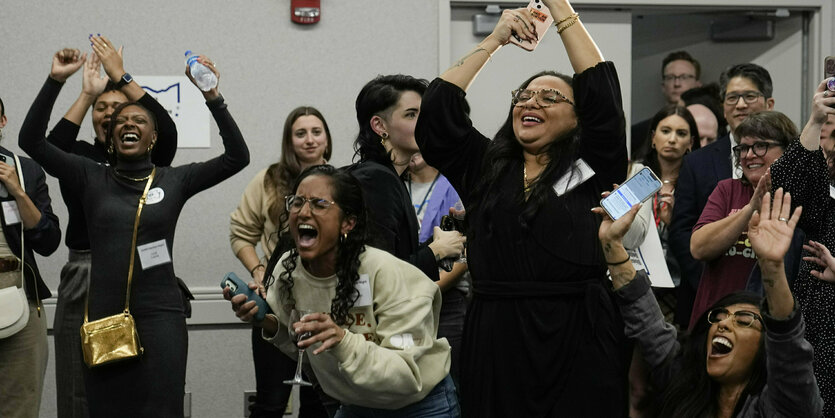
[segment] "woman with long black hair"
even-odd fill
[[[605,60],[567,0],[543,0],[558,24],[555,32],[560,36],[576,75],[572,77],[549,71],[534,74],[514,90],[506,121],[492,141],[476,130],[462,108],[465,92],[491,56],[514,36],[527,39],[537,38],[528,9],[505,10],[491,35],[428,86],[415,133],[425,160],[447,177],[462,198],[466,211],[468,247],[467,257],[473,281],[474,295],[465,325],[461,367],[462,411],[472,417],[540,416],[624,416],[627,410],[627,372],[631,350],[623,334],[623,325],[615,306],[596,232],[599,221],[589,210],[599,204],[600,193],[623,180],[627,170],[625,127],[619,83],[613,63]]]

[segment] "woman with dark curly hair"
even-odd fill
[[[298,341],[298,349],[313,348],[312,352],[307,358],[324,392],[341,402],[337,417],[364,416],[422,416],[459,417],[455,388],[449,375],[450,349],[446,340],[435,338],[441,304],[440,289],[416,268],[384,251],[365,245],[368,226],[362,188],[352,175],[328,165],[310,167],[301,174],[286,202],[290,231],[296,246],[283,256],[272,277],[266,280],[268,302],[274,314],[269,314],[256,325],[263,328],[263,336],[289,355],[296,356],[297,350],[285,329],[291,325],[297,334],[311,333],[310,337]],[[233,297],[226,288],[224,294],[241,320],[251,323],[258,308],[243,295]],[[289,324],[288,319],[292,309],[318,312],[304,316],[299,322]],[[249,287],[257,288],[253,281]]]

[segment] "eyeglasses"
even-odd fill
[[[312,214],[317,215],[323,213],[330,207],[335,204],[335,202],[320,198],[314,197],[307,198],[296,195],[289,195],[285,197],[285,207],[288,212],[295,213],[299,213],[307,201],[309,204],[310,210]]]
[[[755,322],[759,320],[762,324],[762,319],[758,314],[748,311],[737,311],[732,313],[724,308],[716,308],[718,309],[711,310],[708,315],[708,322],[712,324],[716,324],[732,316],[735,325],[741,327],[752,327]]]
[[[724,104],[731,105],[736,105],[741,97],[744,99],[745,103],[750,104],[755,103],[760,97],[764,97],[763,93],[752,91],[749,91],[741,93],[731,93],[726,95],[724,100]]]
[[[755,156],[760,157],[764,156],[768,151],[769,146],[782,146],[778,143],[774,142],[760,141],[756,141],[752,145],[742,144],[732,147],[732,151],[737,159],[743,155],[747,155],[748,151],[752,150]]]
[[[512,105],[517,107],[521,103],[527,103],[533,96],[537,98],[536,102],[541,107],[548,107],[563,102],[567,103],[574,106],[574,103],[559,91],[555,89],[544,89],[536,91],[525,89],[520,89],[511,91],[512,97]]]
[[[675,75],[669,74],[667,75],[663,75],[662,79],[664,83],[672,83],[676,81],[683,81],[681,82],[692,80],[696,78],[695,75],[689,74]]]

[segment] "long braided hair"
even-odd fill
[[[367,214],[362,189],[357,179],[347,172],[337,169],[330,165],[320,165],[310,167],[302,172],[296,180],[292,189],[294,193],[305,178],[315,176],[327,177],[330,181],[332,195],[337,207],[342,213],[340,221],[350,217],[356,218],[354,228],[345,236],[339,238],[336,255],[336,271],[337,281],[335,297],[332,301],[330,314],[335,323],[339,325],[349,324],[348,312],[353,306],[359,296],[355,290],[355,285],[359,278],[360,254],[365,251],[367,231]],[[291,295],[294,282],[293,273],[296,269],[299,258],[298,250],[294,245],[288,256],[282,260],[282,271],[277,279],[280,292],[285,295]],[[289,219],[289,212],[284,210],[279,223],[285,226]],[[264,283],[267,289],[276,280],[271,274]]]

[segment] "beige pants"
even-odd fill
[[[46,315],[42,310],[39,317],[37,302],[29,300],[30,317],[26,327],[14,335],[4,339],[0,339],[0,417],[7,418],[38,418],[39,410],[48,356],[48,344],[46,330]],[[20,272],[0,273],[0,283],[16,282],[19,287]]]

